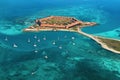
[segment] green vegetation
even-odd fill
[[[55,18],[51,18],[51,19],[44,20],[42,21],[48,24],[52,24],[61,25],[66,25],[71,24],[72,20],[71,22],[71,19],[67,18],[58,18],[60,19]]]
[[[36,28],[40,26],[38,24],[34,24],[33,27]]]
[[[80,26],[73,26],[75,27],[71,27],[70,29],[76,31],[78,31],[78,27]]]
[[[120,41],[116,40],[109,39],[101,38],[97,38],[99,39],[108,46],[108,47],[113,49],[117,51],[120,51]]]

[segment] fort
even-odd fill
[[[54,30],[57,29],[55,30],[60,29],[73,29],[74,27],[74,30],[76,26],[82,27],[85,26],[92,26],[97,24],[94,22],[84,22],[76,19],[72,17],[68,17],[58,16],[51,16],[49,17],[44,18],[40,19],[36,19],[35,22],[36,23],[28,28],[24,29],[24,31],[35,31],[33,30],[37,31],[41,31],[39,30],[43,29],[41,30],[46,29],[52,29]]]
[[[81,28],[89,26],[93,26],[97,24],[94,22],[84,22],[80,20],[78,20],[75,18],[71,17],[55,16],[52,16],[48,17],[40,19],[36,19],[33,25],[23,30],[25,32],[31,32],[46,31],[53,31],[51,30],[55,31],[59,30],[57,31],[65,31],[76,32],[88,37],[92,39],[102,46],[103,48],[116,53],[120,53],[120,47],[119,49],[120,45],[120,40],[115,40],[102,37],[96,36],[90,34],[84,33],[86,32],[81,31]]]

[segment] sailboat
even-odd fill
[[[31,42],[29,38],[28,41],[29,42]]]
[[[19,47],[14,43],[13,46],[15,48]]]
[[[37,36],[35,34],[34,38],[37,39]]]
[[[54,41],[53,44],[54,45],[57,43]]]
[[[44,37],[43,40],[46,40],[46,37]]]
[[[36,40],[39,42],[40,42],[40,39]]]
[[[75,43],[71,43],[74,45],[75,45]]]
[[[32,46],[37,47],[37,45],[35,44]]]
[[[33,52],[38,53],[38,51],[36,50]]]
[[[62,46],[59,46],[59,49],[62,49]]]
[[[67,35],[65,35],[64,38],[67,38]]]
[[[58,36],[58,41],[60,39]]]
[[[8,41],[8,38],[6,36],[5,41]]]
[[[47,57],[49,56],[45,56],[45,59],[49,58]]]
[[[76,39],[74,38],[76,37],[72,37],[72,40]]]

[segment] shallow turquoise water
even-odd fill
[[[116,0],[112,1],[106,1],[102,0],[100,1],[94,0],[90,1],[86,0],[81,0],[72,1],[74,0],[69,1],[59,0],[48,1],[48,0],[41,1],[37,0],[26,1],[22,0],[21,1],[11,0],[12,1],[6,0],[1,0],[0,3],[1,4],[0,11],[0,74],[0,80],[119,80],[120,78],[120,55],[106,50],[104,49],[98,44],[89,38],[88,38],[77,33],[63,32],[46,32],[28,33],[22,32],[22,29],[29,26],[33,24],[34,20],[37,18],[41,18],[46,17],[51,15],[62,16],[67,16],[74,17],[80,20],[87,21],[94,21],[100,24],[94,27],[83,28],[82,30],[90,34],[102,36],[110,38],[120,39],[120,22],[119,24],[120,14],[119,16],[120,10],[117,8],[120,7],[120,1]],[[14,47],[14,43],[16,46],[18,47]],[[30,40],[30,42],[27,41]]]

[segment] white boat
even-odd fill
[[[13,46],[15,48],[19,47],[14,43]]]

